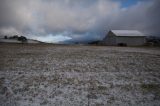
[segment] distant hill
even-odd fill
[[[160,46],[160,37],[156,36],[147,36],[146,40],[147,42],[148,43],[149,43],[155,46]]]
[[[0,41],[0,43],[35,43],[33,44],[38,43],[44,43],[42,42],[37,40],[29,39],[25,38],[27,37],[21,36],[20,37],[16,35],[17,36],[13,36],[9,37],[5,36],[2,38],[1,36]]]
[[[23,42],[21,41],[19,41],[15,39],[8,39],[0,38],[0,43],[23,43]],[[43,42],[35,40],[29,39],[28,38],[26,42],[24,42],[24,43],[35,43],[33,44],[38,43],[43,43]]]

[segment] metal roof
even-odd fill
[[[146,36],[144,34],[136,30],[111,30],[111,32],[115,34],[117,36],[129,36],[133,37],[134,36]]]

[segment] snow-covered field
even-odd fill
[[[124,106],[160,106],[160,48],[152,48],[116,47],[112,47],[80,46],[68,46],[40,45],[6,44],[1,44],[0,47],[0,106],[68,106],[113,106],[117,105]]]

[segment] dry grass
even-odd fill
[[[78,46],[38,45],[4,44],[0,46],[0,91],[0,105],[5,106],[26,106],[30,105],[35,106],[35,105],[58,106],[88,106],[119,105],[124,106],[133,105],[137,106],[141,105],[148,106],[160,106],[159,86],[160,87],[160,48],[126,47],[120,47],[82,46]]]

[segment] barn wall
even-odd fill
[[[103,41],[103,44],[108,45],[116,45],[116,36],[111,32],[110,31]]]
[[[121,36],[120,37],[116,37],[116,44],[120,43],[124,43],[128,45],[129,46],[135,46],[144,45],[145,41],[145,37],[130,37],[124,36],[126,37]]]

